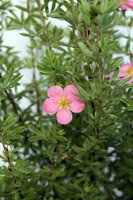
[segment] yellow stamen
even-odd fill
[[[69,104],[69,100],[65,99],[67,98],[61,97],[63,98],[58,101],[59,107],[63,108],[67,108]]]
[[[133,75],[133,67],[132,66],[130,67],[126,70],[126,74],[129,75]]]

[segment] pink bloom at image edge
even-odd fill
[[[44,101],[43,108],[44,112],[50,115],[56,114],[56,116],[58,123],[65,125],[69,124],[72,120],[73,116],[72,117],[72,112],[75,113],[79,113],[83,111],[85,107],[85,103],[78,97],[73,94],[79,94],[78,89],[73,85],[67,85],[64,90],[59,86],[53,86],[48,89],[47,94],[49,98]]]
[[[133,83],[133,63],[127,63],[123,65],[122,65],[119,70],[118,76],[120,79],[124,79],[128,77],[130,77],[130,81],[129,79],[128,83]],[[110,78],[113,76],[114,72],[111,72],[109,75]]]
[[[129,9],[133,8],[133,0],[118,0],[119,2],[123,2],[123,4],[119,7],[123,10]]]

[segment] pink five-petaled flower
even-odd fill
[[[120,67],[118,74],[118,77],[121,79],[126,79],[124,78],[130,77],[130,81],[129,79],[128,83],[133,83],[133,63],[127,63],[123,65]],[[112,72],[109,74],[109,78],[111,78],[114,74],[114,72]]]
[[[59,86],[53,86],[49,88],[47,94],[49,98],[44,101],[43,108],[44,110],[47,114],[52,115],[56,113],[56,116],[58,123],[65,125],[66,125],[71,122],[73,117],[71,112],[78,113],[82,112],[83,111],[85,107],[85,103],[78,97],[73,94],[79,94],[78,90],[75,86],[71,85],[67,85],[64,90]]]
[[[133,63],[127,63],[123,65],[122,64],[122,68],[121,66],[119,70],[118,77],[121,77],[119,78],[124,79],[128,77],[130,77],[130,81],[129,79],[128,83],[132,83],[133,81]]]
[[[123,2],[123,4],[119,7],[123,10],[124,10],[128,9],[133,8],[133,0],[118,0],[119,2]]]

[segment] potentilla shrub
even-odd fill
[[[132,28],[133,24],[132,15],[133,1],[101,0],[46,0],[42,1],[36,0],[28,0],[18,1],[16,6],[14,1],[1,0],[0,5],[1,19],[0,64],[0,140],[2,151],[0,154],[0,158],[3,163],[0,167],[0,199],[3,200],[82,200],[133,200],[133,195],[133,92],[133,67]],[[19,30],[21,37],[28,37],[29,41],[27,45],[27,56],[20,59],[20,54],[11,47],[4,44],[3,38],[6,30]],[[21,77],[24,71],[29,71],[29,76],[32,76],[32,80],[22,85]],[[28,101],[28,105],[21,105],[24,99]],[[64,24],[60,28],[59,24]]]

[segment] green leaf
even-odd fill
[[[30,124],[29,123],[28,128],[31,132],[32,133],[36,134],[37,135],[42,135],[42,134],[41,130],[40,132],[39,129],[35,128],[35,126],[34,126]]]
[[[31,132],[32,133],[36,135],[31,136],[29,139],[30,142],[41,140],[45,139],[45,134],[43,133],[38,129],[33,126],[34,125],[29,124],[28,127],[28,128]]]
[[[25,12],[28,12],[28,9],[25,7],[18,5],[15,6],[15,7]]]
[[[124,98],[123,98],[120,100],[128,106],[128,109],[129,111],[133,111],[133,100],[128,99]]]
[[[8,139],[9,140],[16,138],[17,139],[21,139],[19,140],[23,139],[23,136],[19,134],[22,133],[24,131],[24,127],[22,126],[18,127],[16,127],[12,130],[7,132],[6,135],[6,136]]]
[[[15,125],[18,120],[18,116],[16,116],[12,114],[10,114],[5,121],[3,125],[3,130],[5,133],[9,130]]]
[[[38,135],[34,136],[29,137],[28,141],[29,140],[31,142],[35,142],[36,141],[45,139],[44,135]]]
[[[85,45],[83,42],[78,42],[78,44],[83,53],[88,57],[92,57],[92,54],[89,50]]]
[[[6,89],[6,88],[10,83],[11,80],[13,76],[14,70],[14,66],[11,66],[8,70],[6,76],[5,74],[5,78],[2,84],[2,88],[5,89]]]
[[[28,172],[28,168],[27,170],[29,162],[28,160],[24,161],[25,160],[18,159],[13,167],[16,172],[18,173],[27,174]]]

